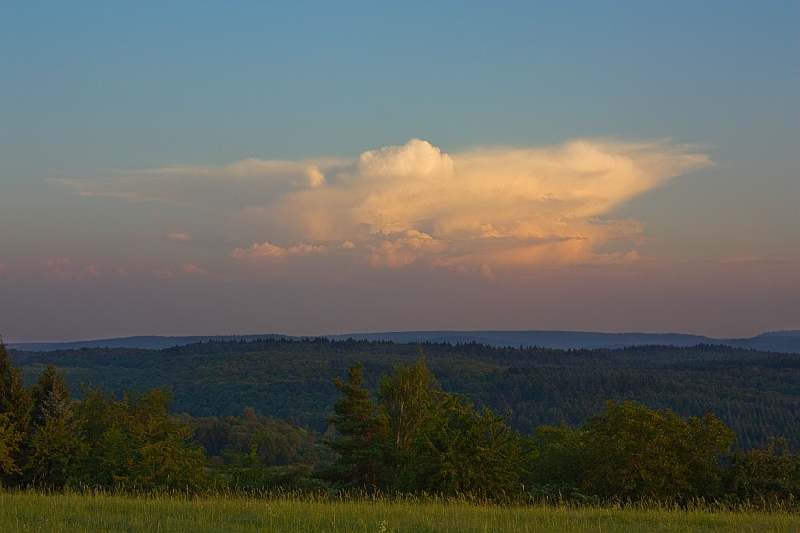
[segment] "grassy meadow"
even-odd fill
[[[84,494],[46,494],[31,492],[0,492],[0,530],[8,533],[25,532],[223,532],[483,532],[687,532],[691,531],[750,532],[800,532],[800,517],[782,512],[767,513],[704,509],[687,510],[655,508],[540,506],[505,507],[446,501],[331,500],[293,497],[259,498],[238,496],[197,498],[179,496],[117,496],[106,493]]]

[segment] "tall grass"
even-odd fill
[[[791,513],[717,509],[710,507],[682,509],[653,506],[618,506],[612,507],[556,505],[518,506],[499,506],[440,499],[331,498],[293,495],[276,495],[266,498],[239,495],[191,497],[177,493],[160,495],[118,495],[102,492],[44,494],[40,492],[0,492],[0,530],[11,533],[22,532],[221,532],[425,532],[683,532],[695,531],[744,532],[800,532],[800,517]]]

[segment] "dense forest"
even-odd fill
[[[652,409],[670,409],[682,417],[701,417],[710,411],[734,431],[737,449],[749,450],[766,445],[771,437],[785,437],[793,448],[800,443],[800,355],[770,353],[705,344],[687,348],[659,346],[571,351],[531,348],[495,348],[477,344],[400,344],[389,342],[310,340],[297,341],[272,339],[249,342],[206,342],[160,350],[114,349],[99,348],[45,352],[9,351],[30,385],[49,364],[57,367],[77,398],[82,384],[102,388],[121,400],[123,392],[169,387],[172,393],[171,413],[186,413],[193,417],[241,417],[248,407],[257,415],[284,420],[323,434],[330,426],[326,420],[339,394],[331,379],[346,375],[351,364],[362,363],[366,386],[375,388],[381,375],[390,371],[395,364],[413,364],[421,348],[444,391],[464,394],[480,407],[486,406],[498,413],[512,412],[509,425],[523,434],[532,434],[538,426],[566,424],[574,428],[604,407],[606,401],[636,401]]]
[[[75,400],[61,372],[48,365],[29,387],[0,342],[0,480],[4,487],[36,487],[48,490],[99,488],[121,491],[165,491],[196,492],[293,490],[335,493],[430,494],[504,503],[567,499],[576,502],[653,501],[684,505],[699,501],[795,510],[800,492],[800,454],[791,453],[785,438],[772,439],[759,449],[733,451],[734,433],[711,412],[701,417],[682,417],[668,409],[655,410],[634,401],[609,401],[579,425],[542,425],[525,435],[509,426],[510,413],[496,413],[486,406],[478,407],[464,394],[446,391],[427,365],[422,349],[412,364],[397,363],[381,374],[373,391],[365,385],[363,363],[348,365],[346,381],[337,376],[331,382],[337,395],[325,420],[330,425],[323,436],[293,419],[283,420],[258,414],[251,406],[239,417],[196,417],[169,414],[170,392],[159,387],[143,393],[129,392],[116,399],[113,393],[84,386]]]

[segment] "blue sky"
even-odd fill
[[[324,3],[74,3],[0,2],[0,214],[0,331],[10,341],[66,340],[139,334],[326,333],[414,329],[542,329],[680,332],[736,337],[800,326],[800,9],[796,2]]]

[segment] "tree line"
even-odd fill
[[[658,501],[682,504],[700,500],[794,505],[800,490],[800,455],[789,453],[785,439],[775,439],[762,449],[731,452],[735,435],[714,414],[683,419],[668,409],[654,411],[634,402],[607,402],[603,410],[587,418],[581,426],[539,426],[532,435],[521,435],[506,424],[511,413],[497,415],[485,407],[479,411],[464,395],[443,392],[422,358],[410,367],[396,366],[390,375],[382,376],[373,401],[370,391],[363,387],[362,367],[351,366],[347,383],[337,379],[334,384],[343,395],[336,403],[330,422],[338,429],[338,437],[326,443],[340,455],[336,463],[321,472],[321,477],[341,488],[393,492],[475,496],[482,499],[505,501],[527,496],[600,501]]]
[[[577,426],[543,425],[524,435],[509,426],[510,413],[496,414],[486,407],[478,408],[464,395],[444,391],[422,357],[410,365],[399,364],[381,376],[373,392],[366,387],[361,364],[350,365],[347,379],[332,381],[339,395],[328,418],[330,425],[324,436],[296,422],[259,415],[251,408],[238,418],[170,416],[168,392],[155,388],[143,394],[126,394],[120,399],[99,389],[84,388],[79,400],[73,399],[62,375],[53,367],[46,368],[28,388],[4,347],[0,344],[0,479],[4,487],[100,487],[118,490],[268,490],[349,491],[460,496],[501,502],[547,499],[586,501],[659,501],[683,504],[698,500],[795,507],[800,490],[800,455],[791,453],[784,439],[774,439],[762,448],[747,451],[733,450],[734,433],[714,415],[684,418],[667,409],[653,410],[635,402],[611,402]]]
[[[475,344],[397,344],[392,342],[264,339],[259,341],[202,343],[161,350],[111,349],[99,348],[45,352],[9,351],[29,384],[51,363],[65,373],[68,385],[77,391],[82,383],[95,383],[121,397],[121,392],[169,386],[173,393],[172,413],[187,413],[194,417],[239,417],[248,406],[265,415],[296,421],[321,433],[327,431],[326,417],[339,393],[331,383],[335,376],[346,376],[350,364],[362,363],[365,383],[374,390],[382,374],[390,372],[395,364],[413,364],[420,347],[425,350],[427,363],[445,390],[464,394],[479,406],[488,406],[495,412],[513,411],[507,423],[524,434],[532,434],[541,425],[557,425],[563,420],[574,427],[603,408],[606,400],[639,402],[656,409],[672,409],[677,415],[702,417],[705,412],[713,412],[736,434],[736,449],[749,450],[768,444],[770,436],[786,437],[793,446],[800,445],[800,355],[767,353],[721,346],[700,345],[693,347],[646,346],[611,350],[559,350],[539,348],[500,348]]]

